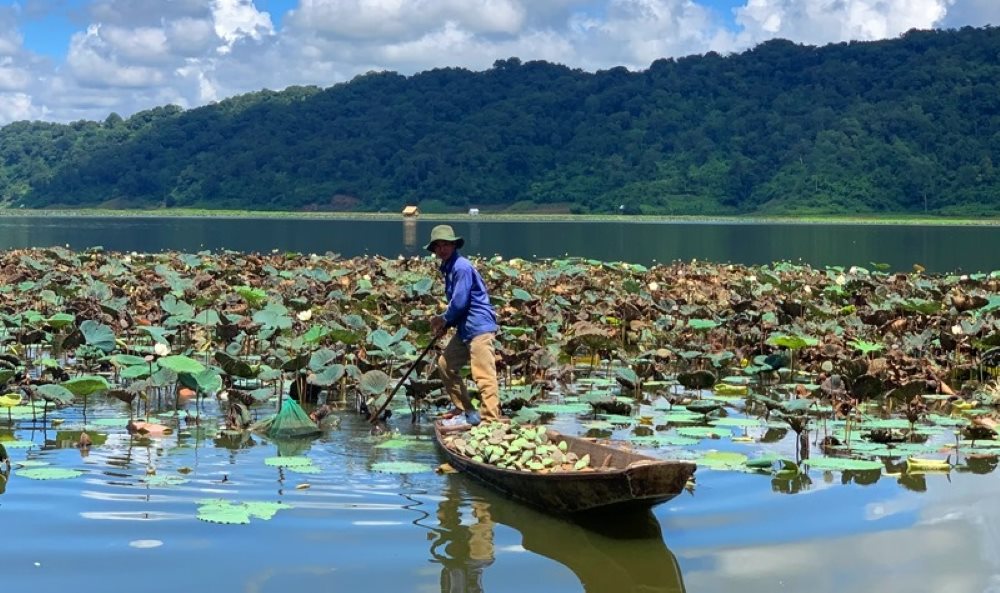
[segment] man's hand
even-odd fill
[[[444,330],[445,326],[445,321],[443,317],[439,315],[436,315],[431,318],[430,323],[432,331],[435,335],[440,334]]]

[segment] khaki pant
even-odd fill
[[[439,371],[444,383],[444,389],[455,406],[464,411],[471,410],[472,406],[465,383],[460,373],[463,366],[471,361],[471,375],[479,390],[481,403],[480,414],[484,421],[498,420],[500,416],[497,378],[494,353],[494,332],[477,335],[469,344],[464,343],[457,334],[453,336],[438,359]]]

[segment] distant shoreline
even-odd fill
[[[851,216],[817,215],[796,216],[754,215],[736,216],[652,215],[620,215],[606,214],[596,215],[509,213],[484,213],[477,215],[458,213],[427,213],[414,217],[405,217],[397,213],[273,211],[174,209],[150,210],[111,210],[89,209],[68,210],[24,209],[0,209],[0,217],[41,217],[45,216],[111,218],[211,218],[355,220],[391,221],[416,220],[439,222],[453,221],[476,222],[612,222],[684,224],[817,224],[963,226],[1000,226],[1000,217],[967,218],[963,217],[935,217],[911,215]]]

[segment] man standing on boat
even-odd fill
[[[455,407],[451,414],[450,423],[458,424],[464,422],[477,426],[482,420],[493,421],[500,419],[498,388],[495,360],[494,340],[497,329],[496,316],[482,277],[468,259],[460,255],[459,250],[464,244],[464,239],[455,235],[451,225],[438,225],[432,229],[430,241],[425,247],[442,262],[439,269],[444,279],[448,306],[444,314],[432,316],[431,328],[435,336],[447,328],[456,327],[456,332],[437,361],[444,387]],[[480,411],[476,411],[473,407],[460,371],[466,363],[471,363],[471,374],[479,390]]]

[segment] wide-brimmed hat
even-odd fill
[[[437,225],[432,230],[430,240],[425,247],[425,250],[432,251],[432,245],[437,241],[446,241],[454,243],[458,249],[464,245],[464,239],[456,235],[450,225]]]

